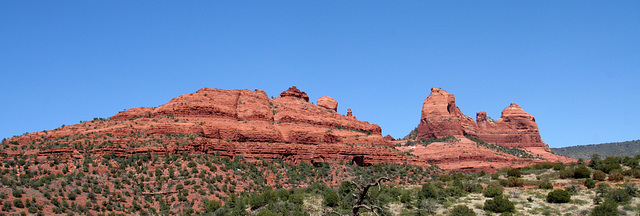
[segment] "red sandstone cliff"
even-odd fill
[[[485,112],[479,112],[476,117],[476,121],[469,117],[464,115],[455,104],[455,96],[439,88],[432,88],[431,94],[425,99],[422,110],[421,120],[418,126],[418,138],[440,138],[451,135],[469,135],[480,139],[486,142],[500,145],[506,147],[548,147],[541,139],[535,119],[535,118],[523,110],[518,104],[513,103],[502,111],[502,116],[495,122],[488,120]]]
[[[270,99],[263,90],[227,90],[203,88],[194,93],[183,95],[173,99],[169,102],[156,108],[133,108],[119,113],[108,119],[101,119],[63,127],[51,131],[31,133],[11,139],[23,144],[34,142],[43,150],[30,152],[41,157],[56,155],[65,158],[77,158],[88,152],[99,154],[112,153],[119,155],[153,153],[153,154],[195,152],[233,157],[241,156],[248,161],[263,159],[281,159],[295,163],[302,161],[313,163],[345,161],[364,165],[384,163],[406,163],[427,165],[414,157],[401,156],[401,152],[394,149],[391,143],[381,136],[381,128],[377,125],[336,113],[338,101],[329,97],[321,97],[317,105],[310,103],[308,95],[294,86],[281,93],[279,98]]]

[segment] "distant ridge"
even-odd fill
[[[575,146],[559,148],[551,148],[551,151],[556,154],[568,157],[587,160],[590,159],[593,154],[599,154],[602,159],[609,156],[625,156],[632,157],[640,154],[640,140],[635,140],[631,141],[609,143]]]

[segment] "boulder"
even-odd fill
[[[337,111],[338,102],[333,98],[327,96],[323,96],[319,98],[317,102],[317,105],[326,109],[333,110],[334,112],[338,112]]]

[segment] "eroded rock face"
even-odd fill
[[[469,117],[465,116],[455,104],[455,96],[441,89],[435,87],[431,89],[431,94],[424,100],[422,111],[420,124],[418,126],[418,138],[425,138],[430,139],[439,138],[451,135],[464,135],[464,127],[474,124],[473,120]]]
[[[393,141],[397,140],[390,135],[385,135],[387,136],[383,137],[385,140],[389,141]]]
[[[422,114],[420,123],[418,127],[418,138],[440,138],[451,135],[469,135],[480,139],[486,142],[507,147],[548,147],[541,139],[536,122],[534,117],[524,111],[521,107],[514,103],[503,110],[501,118],[494,122],[486,116],[486,112],[478,112],[475,123],[472,118],[465,116],[455,104],[455,97],[443,90],[438,88],[432,88],[431,94],[425,99],[422,110]]]
[[[337,112],[337,110],[338,102],[333,98],[327,96],[323,96],[318,99],[317,104],[319,106],[327,109],[332,110],[335,112]]]
[[[32,153],[42,157],[67,153],[71,157],[82,157],[85,153],[126,155],[150,153],[155,154],[191,152],[213,154],[231,157],[241,156],[249,161],[261,159],[281,159],[295,163],[303,161],[313,163],[346,161],[366,165],[385,163],[401,164],[406,163],[427,165],[416,158],[404,156],[392,148],[392,144],[381,136],[381,128],[377,125],[328,111],[335,100],[328,97],[322,100],[328,102],[322,106],[309,103],[307,94],[294,87],[291,87],[277,98],[271,100],[263,90],[227,90],[203,88],[194,93],[182,95],[156,108],[135,108],[120,112],[109,119],[95,120],[67,126],[46,132],[36,132],[13,138],[20,143],[37,142],[56,142],[56,145],[83,145],[91,142],[95,147],[87,152],[83,151],[84,145],[76,149],[66,148],[51,148]],[[100,143],[94,143],[95,137],[100,137]],[[57,139],[61,137],[73,137],[73,139]]]
[[[307,102],[309,102],[309,98],[307,94],[306,93],[299,90],[296,86],[292,86],[287,90],[281,93],[280,96],[281,97],[288,97],[299,98],[304,100]]]

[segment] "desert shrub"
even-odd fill
[[[509,169],[507,172],[507,176],[510,177],[514,177],[519,178],[521,177],[521,173],[520,170],[516,169]]]
[[[577,194],[580,190],[581,189],[580,185],[576,184],[572,184],[568,186],[563,190],[565,190],[571,194],[573,195]]]
[[[623,189],[631,196],[637,196],[639,192],[637,188],[636,188],[634,183],[626,183],[622,185],[622,189]]]
[[[623,171],[623,173],[625,176],[629,176],[635,178],[640,178],[640,170],[636,168],[637,169],[631,169]]]
[[[29,207],[28,208],[28,212],[34,214],[38,212],[38,208],[35,206],[31,206]]]
[[[9,210],[10,212],[12,208],[12,204],[9,202],[4,202],[2,208],[2,210],[8,212]]]
[[[69,193],[68,194],[68,199],[71,200],[76,200],[76,193],[72,192],[71,192]]]
[[[419,197],[423,199],[437,199],[440,195],[439,189],[434,186],[434,185],[430,183],[425,183],[427,184],[423,184],[420,192],[419,193]]]
[[[538,188],[543,189],[553,189],[553,186],[551,182],[547,181],[545,181],[541,182],[538,186]]]
[[[22,190],[14,190],[13,189],[12,194],[15,198],[21,198],[24,193]]]
[[[602,162],[600,156],[597,154],[593,154],[589,163],[588,162],[588,166],[595,169],[598,165]]]
[[[500,176],[500,174],[498,173],[492,173],[491,175],[491,179],[494,180],[498,180]]]
[[[423,199],[425,200],[420,200],[416,203],[416,207],[418,211],[418,215],[435,215],[436,212],[439,204],[436,201],[428,199]]]
[[[584,186],[588,188],[589,189],[591,189],[595,187],[596,185],[595,181],[592,179],[586,179],[584,182]]]
[[[600,170],[595,170],[592,177],[593,180],[604,181],[606,179],[607,175],[606,173]]]
[[[502,196],[497,196],[492,199],[486,200],[483,209],[489,211],[498,213],[509,212],[514,212],[515,210],[515,205],[510,201]]]
[[[220,202],[215,200],[210,200],[206,198],[202,200],[203,205],[204,209],[203,209],[205,213],[212,213],[219,209],[222,206]]]
[[[632,170],[631,175],[633,178],[640,178],[640,169],[638,168],[636,168]]]
[[[553,165],[553,169],[557,171],[565,169],[566,166],[562,163],[554,163]]]
[[[325,206],[334,207],[338,205],[340,201],[340,197],[337,192],[336,192],[333,190],[328,190],[325,194],[323,203],[324,203]]]
[[[635,158],[629,157],[624,157],[622,161],[622,164],[631,168],[637,168],[640,164],[639,165],[639,160]]]
[[[540,164],[541,167],[545,169],[549,169],[553,167],[553,164],[549,162],[542,162],[544,163]]]
[[[275,191],[276,195],[279,199],[283,201],[287,201],[289,198],[290,194],[289,190],[288,190],[281,188]]]
[[[619,203],[625,203],[629,202],[632,198],[631,196],[628,192],[621,188],[615,188],[617,189],[610,190],[605,195],[607,199],[610,199],[615,201]]]
[[[190,161],[187,165],[189,168],[193,168],[197,166],[197,165],[194,161]]]
[[[624,175],[618,170],[614,170],[616,171],[611,171],[608,177],[608,180],[611,181],[620,181],[624,179]]]
[[[345,197],[344,196],[350,195],[350,194],[355,188],[355,186],[349,181],[342,181],[340,187],[338,188],[338,192],[341,196]]]
[[[483,195],[486,197],[490,197],[501,196],[503,193],[503,189],[501,186],[497,185],[488,185],[483,192]]]
[[[299,193],[293,193],[289,198],[289,200],[290,202],[295,204],[296,205],[302,205],[304,202],[304,197]]]
[[[460,187],[462,190],[471,193],[479,193],[483,191],[483,186],[478,183],[476,183],[470,180],[468,180],[461,184]]]
[[[262,195],[256,194],[249,198],[249,204],[253,210],[254,210],[266,205],[267,203]]]
[[[596,195],[599,196],[604,196],[611,190],[611,186],[605,183],[598,183],[596,187]]]
[[[522,187],[524,184],[524,180],[519,178],[515,177],[512,176],[507,179],[507,186],[510,187]]]
[[[457,205],[447,214],[450,216],[473,216],[477,215],[473,210],[468,207],[464,205]]]
[[[611,200],[606,200],[605,202],[593,208],[590,214],[592,216],[617,216],[618,214],[618,205],[615,201]]]
[[[400,202],[403,203],[410,203],[412,200],[411,194],[409,192],[405,192],[401,194],[400,198]]]
[[[21,199],[16,199],[13,201],[13,205],[17,208],[23,208],[25,207],[24,204]]]
[[[465,195],[466,195],[466,191],[464,191],[461,187],[457,186],[451,186],[453,187],[448,187],[443,190],[440,194],[445,196],[446,197],[461,197]]]
[[[571,169],[560,170],[559,173],[559,177],[563,179],[572,178],[573,178],[574,174],[574,169],[570,168]]]
[[[621,169],[620,161],[618,157],[615,157],[611,156],[606,158],[605,158],[600,165],[597,166],[596,169],[600,170],[606,173],[609,173],[614,170]]]
[[[547,199],[547,202],[552,203],[566,203],[570,201],[571,197],[570,193],[567,191],[559,189],[556,189],[556,190],[549,192],[546,199]]]
[[[442,174],[444,175],[440,175],[438,178],[438,180],[445,182],[453,180],[453,177],[452,176],[447,174]]]
[[[582,165],[575,168],[573,177],[577,179],[580,178],[589,178],[591,175],[591,171],[586,166]]]

